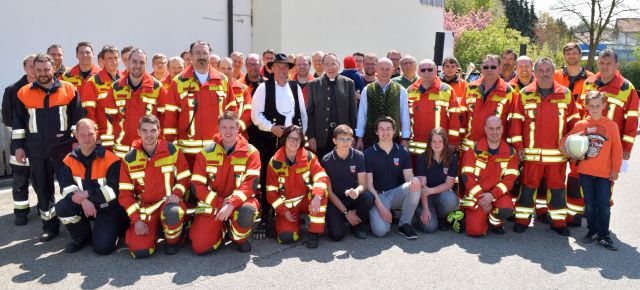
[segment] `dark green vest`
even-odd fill
[[[382,88],[377,81],[367,85],[367,112],[364,139],[368,141],[372,144],[377,142],[377,136],[375,133],[375,123],[379,116],[390,116],[396,121],[396,135],[399,136],[401,132],[400,103],[400,97],[401,85],[392,81],[384,94]]]

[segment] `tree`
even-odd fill
[[[569,33],[569,29],[562,19],[555,19],[547,12],[542,12],[534,29],[535,35],[536,35],[535,42],[540,48],[546,44],[550,51],[554,53],[561,50],[565,44],[571,41],[571,34]]]
[[[454,32],[454,37],[456,41],[458,40],[464,31],[473,30],[481,30],[493,22],[493,13],[489,10],[471,10],[468,14],[459,16],[454,14],[451,10],[445,12],[444,17],[444,28],[446,31],[450,31]]]
[[[519,31],[525,36],[529,37],[530,39],[534,39],[536,35],[535,34],[533,29],[535,26],[538,19],[535,13],[534,7],[533,3],[530,5],[528,0],[502,0],[505,7],[505,15],[508,20],[508,27],[515,29]]]
[[[579,26],[586,28],[585,32],[588,34],[588,43],[589,51],[586,68],[593,71],[594,65],[594,59],[597,45],[600,43],[603,33],[610,25],[612,20],[624,13],[629,13],[638,12],[638,8],[632,8],[625,4],[625,0],[559,0],[554,9],[564,14],[576,17],[580,22]]]
[[[501,54],[505,49],[509,48],[517,50],[520,44],[529,44],[529,38],[522,36],[520,32],[516,30],[507,27],[507,18],[501,17],[482,30],[468,30],[462,33],[455,45],[454,52],[456,57],[460,62],[463,67],[470,62],[478,63],[488,54]]]
[[[472,11],[476,10],[489,10],[493,7],[495,0],[449,0],[445,2],[445,10],[449,11],[458,16],[465,15]]]

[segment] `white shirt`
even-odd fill
[[[200,83],[201,84],[203,84],[208,80],[209,74],[208,70],[206,73],[202,74],[194,70],[195,74],[197,78]]]
[[[406,90],[400,85],[400,119],[401,137],[406,139],[411,137],[410,120],[408,102],[408,95]],[[355,131],[356,137],[363,137],[365,132],[368,105],[367,100],[367,87],[366,85],[361,94],[358,112],[357,117],[357,125]],[[391,81],[385,86],[382,86],[378,81],[378,83],[382,88],[384,93],[390,87]]]
[[[283,86],[278,85],[276,81],[275,86],[275,93],[276,109],[281,115],[285,116],[285,127],[291,126],[293,118],[295,114],[295,103],[292,92],[289,86],[288,82]],[[251,117],[252,121],[260,130],[270,132],[272,127],[274,124],[264,116],[266,90],[265,83],[261,83],[257,88],[253,96],[252,104]],[[298,96],[303,132],[306,133],[308,119],[302,91],[298,85]]]

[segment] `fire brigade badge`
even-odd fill
[[[400,165],[399,162],[399,158],[394,158],[394,164],[395,166],[399,166]]]
[[[351,174],[356,173],[356,167],[355,165],[351,165],[350,168],[350,172],[353,173]]]

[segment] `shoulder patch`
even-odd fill
[[[169,151],[169,154],[172,155],[176,153],[177,151],[177,149],[173,143],[167,142],[167,146]]]
[[[278,170],[282,168],[282,162],[278,161],[272,159],[271,161],[271,165],[274,169]]]
[[[153,81],[153,88],[156,89],[162,85],[162,83],[158,80],[154,78]]]
[[[313,155],[311,151],[307,150],[307,162],[311,162],[313,159]]]
[[[623,91],[625,91],[629,89],[630,87],[633,88],[633,87],[630,82],[626,79],[625,78],[620,88]]]
[[[213,144],[210,144],[204,147],[204,150],[206,153],[210,153],[214,151],[215,149],[216,143],[211,143]]]
[[[124,159],[127,163],[131,163],[135,161],[136,161],[136,157],[137,153],[136,149],[132,149],[127,153],[125,154]]]

